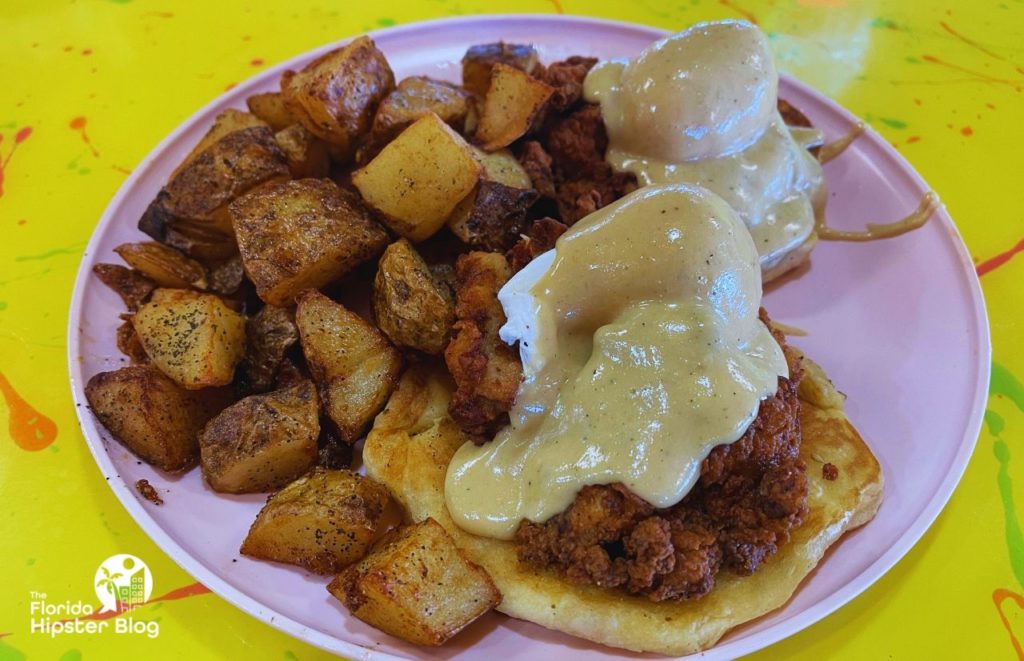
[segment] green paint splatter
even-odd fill
[[[19,650],[9,645],[0,638],[0,661],[23,661],[26,659],[26,655]]]
[[[83,175],[88,175],[91,171],[88,167],[83,167],[78,170],[78,174]]]
[[[132,2],[132,0],[108,0],[111,2],[117,4],[128,4]]]
[[[57,444],[52,444],[49,446],[49,450],[53,453],[58,453],[60,452],[59,448]]]
[[[4,301],[0,301],[0,311],[6,310],[8,306],[8,304]]]
[[[297,655],[293,651],[289,650],[284,650],[284,658],[289,661],[297,661],[298,659]]]
[[[907,123],[901,120],[890,118],[880,118],[879,121],[892,128],[897,129],[904,129],[907,127]]]
[[[873,28],[900,29],[900,25],[893,20],[881,17],[876,17],[870,22],[870,26]]]
[[[920,64],[921,60],[911,56],[909,56],[905,58],[906,63],[916,64]]]
[[[377,25],[384,27],[390,27],[396,25],[396,21],[394,19],[386,17],[382,17],[377,20]]]
[[[1024,412],[1024,387],[1010,371],[1004,366],[993,361],[992,367],[990,385],[990,394],[992,395],[1008,397],[1016,406],[1022,412]]]
[[[34,565],[36,561],[35,558],[28,558],[26,561],[26,566],[30,566]]]
[[[82,653],[77,649],[71,649],[66,652],[60,657],[59,656],[59,661],[81,661],[82,657]]]
[[[25,255],[15,257],[15,262],[37,261],[51,258],[55,256],[67,254],[73,254],[77,255],[82,249],[82,244],[74,244],[76,245],[61,248],[57,248],[37,255]]]
[[[1018,522],[1013,494],[1012,480],[1009,474],[1010,450],[1008,445],[1002,440],[997,440],[992,448],[999,465],[997,476],[997,482],[1004,509],[1004,520],[1006,540],[1009,554],[1010,565],[1020,585],[1024,588],[1024,534]]]
[[[992,410],[986,410],[984,416],[984,420],[990,432],[993,436],[999,436],[1005,426],[1005,423],[1003,419],[999,414]]]
[[[1,124],[0,125],[0,129],[13,129],[18,127],[18,123],[15,121],[11,121]]]

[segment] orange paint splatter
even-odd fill
[[[56,423],[29,405],[16,391],[4,375],[0,372],[0,390],[6,402],[9,413],[9,432],[11,437],[20,448],[27,451],[38,451],[46,448],[56,439],[58,431]]]
[[[93,53],[92,49],[86,48],[81,51],[81,55],[84,56],[89,56]]]
[[[914,105],[921,106],[922,104],[922,103],[921,99],[915,98],[914,97],[913,102],[916,104]]]
[[[729,8],[739,14],[754,25],[758,25],[758,20],[754,14],[736,5],[730,0],[719,0],[719,4]]]
[[[264,60],[261,58],[254,58],[250,61],[250,65],[256,67],[262,66],[264,64]]]
[[[5,191],[4,186],[6,170],[18,146],[31,136],[33,129],[29,126],[25,126],[18,130],[14,136],[14,143],[11,149],[6,156],[0,155],[0,198],[2,198]],[[4,136],[0,133],[0,143],[2,143]]]
[[[197,582],[171,591],[161,596],[153,598],[145,603],[148,604],[165,601],[173,601],[191,597],[211,593],[210,589],[200,583]],[[113,618],[125,612],[119,605],[119,609],[100,612],[99,607],[95,607],[93,613],[87,616],[81,616],[76,619],[83,620],[105,620]],[[63,622],[70,622],[77,618],[71,618],[60,621]]]
[[[1017,638],[1009,620],[1003,610],[1002,605],[1006,599],[1011,599],[1024,609],[1024,596],[1006,589],[999,588],[993,591],[992,598],[995,606],[999,614],[1001,621],[1009,636],[1011,644],[1020,659],[1024,660],[1024,647],[1021,642]]]
[[[990,109],[995,110],[996,108],[997,107],[993,104],[991,103],[987,103],[984,105]]]
[[[845,8],[847,4],[846,0],[798,0],[798,4],[805,6],[832,9],[838,9]]]
[[[940,21],[940,26],[947,32],[955,37],[962,42],[995,59],[1003,61],[1008,61],[1006,57],[987,48],[957,31],[945,21]]]
[[[71,130],[79,132],[81,138],[90,150],[94,157],[98,157],[101,155],[91,142],[86,131],[87,119],[83,116],[77,116],[70,121],[68,126]]]
[[[973,135],[973,131],[972,127],[968,126],[965,126],[960,129],[961,134],[965,136],[965,137],[969,137]]]
[[[73,50],[73,46],[67,45],[69,46],[65,46],[63,50],[65,52],[70,52]]]
[[[915,135],[908,137],[906,141],[907,144],[912,144],[917,142],[921,139],[919,135]]]
[[[26,224],[27,223],[26,219],[20,219],[17,221],[17,225],[21,226]]]
[[[1012,86],[1015,90],[1020,91],[1024,88],[1021,81],[1017,81],[995,77],[945,61],[935,56],[926,54],[921,57],[925,61],[958,71],[970,74],[975,80]]]
[[[224,91],[229,91],[234,88],[237,84],[236,82],[232,82],[225,86]]]
[[[980,277],[1003,265],[1012,259],[1015,255],[1024,251],[1024,239],[1021,239],[1015,246],[981,263],[976,266],[976,274]]]
[[[142,16],[148,16],[169,19],[174,17],[174,13],[167,11],[147,11],[142,14]]]
[[[122,173],[129,176],[132,172],[132,170],[118,165],[112,165],[111,168],[116,171]]]

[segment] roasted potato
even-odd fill
[[[257,185],[270,181],[287,179],[290,175],[286,158],[280,149],[269,126],[252,116],[236,110],[227,110],[220,115],[216,124],[182,164],[175,171],[140,222],[140,228],[188,221],[226,236],[231,236],[231,225],[226,210],[228,203]]]
[[[278,132],[275,136],[278,145],[286,157],[291,174],[295,179],[310,178],[322,178],[328,176],[330,168],[330,156],[327,145],[311,133],[301,123],[295,123]]]
[[[484,100],[474,140],[486,151],[493,151],[507,146],[525,134],[531,127],[535,119],[543,110],[548,100],[554,92],[554,88],[536,79],[519,69],[499,63],[494,65],[488,90]]]
[[[155,368],[148,366],[136,365],[94,375],[86,385],[85,392],[92,411],[113,437],[146,462],[166,471],[184,470],[194,465],[199,456],[198,434],[208,419],[217,413],[217,406],[227,404],[223,390],[193,391],[184,390]]]
[[[423,241],[441,228],[456,206],[473,188],[482,170],[468,144],[436,115],[430,112],[419,119],[392,141],[369,164],[353,173],[352,181],[368,204],[380,213],[390,228],[398,234],[414,242]]]
[[[437,646],[444,643],[473,621],[501,602],[501,595],[485,570],[466,558],[443,527],[431,517],[422,522],[408,526],[385,538],[362,560],[346,569],[329,584],[327,589],[359,619],[387,633],[415,644]]]
[[[317,457],[317,440],[319,433],[319,408],[316,390],[312,382],[307,380],[294,386],[265,394],[249,396],[227,408],[207,423],[199,437],[201,468],[206,481],[216,492],[245,493],[271,491],[282,487],[314,467]]]
[[[116,343],[119,351],[129,358],[133,364],[145,364],[149,363],[149,359],[145,352],[137,333],[129,315],[118,328],[116,332]]]
[[[462,73],[463,87],[482,99],[489,89],[493,66],[498,63],[517,68],[529,74],[535,73],[539,64],[538,54],[532,46],[500,43],[476,45],[469,48],[462,59]]]
[[[250,113],[267,124],[273,131],[278,132],[297,122],[297,118],[289,111],[283,96],[280,92],[269,92],[252,95],[245,100]]]
[[[449,223],[449,227],[456,236],[472,247],[493,251],[506,251],[516,243],[526,228],[526,213],[539,197],[536,190],[511,187],[494,181],[482,180],[473,194],[467,198],[469,208],[458,208]]]
[[[370,143],[379,149],[389,142],[419,118],[431,112],[458,132],[462,133],[466,118],[473,106],[470,93],[450,83],[420,76],[414,76],[402,80],[395,89],[381,102],[376,111],[370,133]]]
[[[131,321],[147,354],[154,365],[174,381],[188,390],[230,384],[233,378],[235,367],[245,353],[245,318],[230,308],[218,296],[179,289],[157,289],[150,301],[141,307]]]
[[[161,287],[207,289],[208,285],[206,269],[199,263],[171,247],[155,242],[124,243],[113,249],[125,262]]]
[[[277,371],[288,349],[298,341],[299,337],[293,314],[287,309],[267,304],[256,314],[246,321],[246,351],[244,365],[244,384],[254,392],[265,392],[272,388]]]
[[[92,270],[102,282],[119,295],[129,311],[135,311],[146,301],[156,287],[156,283],[135,270],[117,264],[95,264]]]
[[[376,47],[372,40],[364,36],[322,56],[297,73],[287,72],[281,79],[281,88],[288,110],[312,133],[332,146],[337,157],[344,162],[353,152],[358,138],[368,132],[377,106],[395,87],[394,75],[384,55]]]
[[[287,486],[269,498],[252,525],[240,549],[242,554],[261,559],[294,564],[318,574],[333,574],[363,558],[375,541],[401,520],[401,512],[386,488],[373,480],[348,470],[326,470],[318,468]]]
[[[238,250],[233,234],[229,235],[201,221],[189,221],[177,218],[163,209],[160,201],[168,196],[162,191],[140,219],[138,223],[138,229],[159,242],[177,249],[211,268],[237,255]]]
[[[397,380],[401,366],[401,356],[380,331],[361,317],[316,291],[310,290],[299,297],[295,320],[300,333],[301,343],[310,371],[318,385],[325,412],[336,426],[340,437],[346,442],[352,443],[359,438],[369,422],[383,407]]]
[[[254,284],[261,299],[270,304],[281,306],[291,306],[297,294],[306,289],[321,287],[342,276],[360,264],[377,256],[387,245],[388,235],[354,196],[327,179],[304,179],[262,187],[242,197],[229,207],[246,273]]]
[[[435,278],[422,258],[408,241],[401,239],[386,249],[379,262],[373,289],[373,307],[378,326],[396,345],[416,349],[429,354],[438,354],[445,348],[454,319],[454,299],[450,290]]]
[[[245,278],[244,268],[240,255],[236,254],[231,257],[212,266],[209,271],[209,289],[218,294],[229,296],[237,293]]]

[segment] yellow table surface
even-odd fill
[[[935,525],[897,566],[860,597],[820,623],[758,654],[762,659],[1024,658],[1024,352],[1021,348],[1021,286],[1024,264],[1024,217],[1020,155],[1024,137],[1024,2],[1013,0],[979,2],[683,0],[669,4],[652,0],[476,0],[275,2],[257,10],[238,0],[195,2],[5,0],[0,9],[0,390],[0,658],[108,658],[144,654],[151,658],[322,658],[327,654],[263,624],[203,589],[150,541],[117,501],[94,464],[76,422],[67,380],[65,340],[69,298],[81,253],[103,209],[134,166],[173,128],[226,88],[296,54],[362,31],[436,17],[484,12],[583,13],[677,29],[699,20],[747,16],[770,33],[781,68],[813,85],[865,119],[900,150],[942,197],[977,261],[990,316],[994,346],[993,378],[985,426],[963,481]],[[91,580],[100,562],[116,553],[133,553],[148,562],[155,578],[154,596],[170,596],[131,612],[137,620],[160,620],[159,638],[104,634],[49,637],[29,632],[30,591],[46,593],[49,601],[96,601]]]

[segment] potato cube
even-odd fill
[[[462,71],[463,87],[481,98],[486,94],[490,83],[493,66],[499,63],[517,68],[531,75],[538,68],[539,60],[536,50],[531,46],[499,42],[497,43],[476,45],[469,48],[462,59]]]
[[[385,487],[376,481],[348,470],[326,470],[318,468],[311,473],[293,482],[271,497],[258,515],[241,547],[241,553],[256,558],[294,564],[318,574],[336,573],[365,556],[372,544],[401,519],[401,512]]]
[[[247,98],[246,103],[250,113],[270,126],[273,131],[277,132],[282,130],[298,121],[288,109],[283,96],[280,92],[269,92],[256,94]]]
[[[360,264],[377,256],[388,244],[388,234],[373,219],[354,194],[344,191],[328,179],[304,179],[262,187],[241,198],[231,205],[230,211],[246,273],[254,284],[261,299],[272,305],[291,306],[297,294],[306,289],[320,288],[344,275]]]
[[[307,472],[314,466],[317,458],[317,440],[319,433],[319,408],[316,390],[311,381],[307,380],[288,388],[261,395],[252,395],[227,408],[207,423],[199,438],[202,472],[208,483],[216,492],[243,493],[271,491],[281,487]]]
[[[287,159],[289,169],[293,177],[297,179],[308,178],[322,178],[328,176],[330,167],[330,156],[326,143],[317,138],[300,124],[295,123],[278,132],[275,136],[275,140]]]
[[[157,289],[148,303],[140,308],[132,320],[142,345],[154,366],[187,390],[231,384],[236,365],[245,354],[245,317],[228,307],[218,296],[186,290],[170,289]]]
[[[213,391],[199,392],[184,390],[155,368],[148,366],[136,365],[94,375],[86,385],[85,392],[92,411],[113,437],[146,462],[166,471],[178,471],[193,467],[199,456],[198,433],[210,417],[216,413],[214,402],[219,394]],[[227,403],[221,396],[220,403]]]
[[[395,344],[419,350],[429,354],[438,354],[445,348],[454,319],[454,299],[448,287],[436,279],[425,262],[408,241],[401,239],[388,247],[381,258],[374,283],[373,306],[378,325]]]
[[[455,207],[474,187],[482,169],[467,143],[438,117],[431,112],[419,119],[392,141],[368,164],[353,174],[353,183],[370,206],[381,213],[386,223],[398,234],[414,242],[422,241],[440,229]]]
[[[502,596],[485,570],[465,557],[442,526],[429,517],[423,522],[408,526],[381,541],[363,560],[345,570],[328,585],[328,591],[338,599],[359,619],[387,633],[415,644],[439,646],[500,602]]]
[[[527,132],[553,93],[555,89],[519,69],[502,64],[494,64],[489,88],[483,104],[474,140],[486,151],[494,151],[509,145]]]
[[[382,147],[415,121],[429,112],[433,112],[443,121],[460,133],[472,105],[470,93],[450,83],[421,76],[413,76],[402,80],[395,89],[379,105],[375,114],[371,130],[371,142],[378,147]]]
[[[319,387],[325,411],[336,426],[340,437],[349,444],[359,438],[372,418],[382,409],[397,381],[402,360],[399,353],[378,329],[356,314],[318,292],[309,290],[299,298],[295,321],[300,333],[300,341],[310,370]]]
[[[394,87],[394,75],[384,55],[368,37],[361,37],[320,57],[297,73],[287,72],[281,79],[282,92],[289,111],[312,133],[330,144],[339,158],[344,160],[351,156],[358,138],[368,132],[377,106]]]

